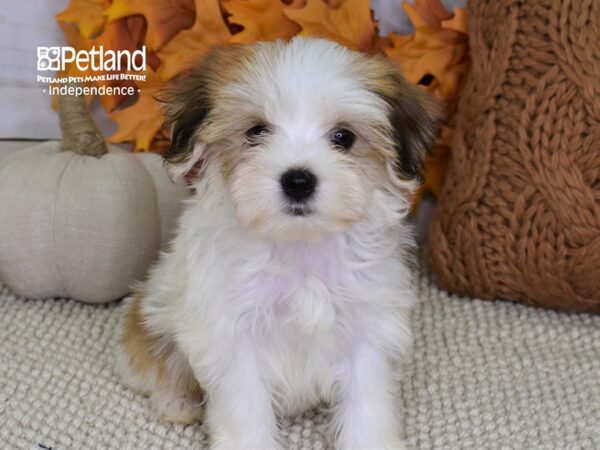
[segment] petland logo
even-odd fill
[[[48,86],[42,91],[50,95],[121,96],[132,96],[141,90],[133,86],[130,82],[146,82],[146,74],[138,73],[146,70],[146,46],[134,51],[124,50],[105,50],[103,46],[93,47],[89,50],[82,50],[76,51],[73,47],[65,46],[63,47],[37,47],[37,71],[61,71],[61,75],[55,77],[50,74],[46,75],[37,74],[37,82]],[[79,73],[79,76],[65,75],[68,68],[76,68]]]
[[[105,50],[103,46],[93,47],[89,50],[82,50],[76,51],[73,47],[65,46],[55,47],[37,47],[37,71],[64,71],[69,64],[74,64],[79,71],[116,72],[143,71],[146,67],[146,46],[134,51],[124,50]]]

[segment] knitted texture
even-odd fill
[[[455,293],[488,299],[506,298],[531,304],[582,311],[600,311],[600,0],[473,0],[468,3],[469,35],[472,63],[459,105],[452,152],[452,160],[430,233],[428,260],[442,286]]]
[[[453,297],[435,288],[427,277],[421,277],[419,290],[422,303],[415,309],[412,319],[415,334],[413,352],[403,371],[398,401],[402,409],[407,446],[412,449],[600,449],[600,316],[561,313],[504,302],[484,302]],[[58,450],[73,449],[207,449],[207,435],[204,425],[182,426],[159,422],[152,413],[148,399],[125,388],[113,372],[113,352],[116,342],[115,331],[121,305],[88,305],[67,300],[26,300],[17,297],[0,284],[0,448],[41,450],[40,445]],[[316,410],[282,422],[287,449],[329,449],[326,440],[327,417],[323,411]]]

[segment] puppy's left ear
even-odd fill
[[[401,180],[421,182],[424,160],[437,133],[440,120],[443,116],[441,104],[429,94],[405,80],[396,67],[386,62],[387,67],[384,71],[384,77],[375,84],[374,92],[380,96],[388,106],[388,117],[391,127],[392,139],[394,143],[396,159],[393,163],[396,176]]]

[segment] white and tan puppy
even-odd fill
[[[170,250],[163,255],[136,296],[126,303],[117,366],[127,384],[149,395],[156,410],[164,419],[183,422],[199,420],[204,407],[213,449],[266,450],[284,447],[278,437],[276,416],[297,413],[324,400],[332,406],[332,442],[339,449],[401,449],[401,417],[397,408],[397,365],[410,344],[409,312],[415,301],[407,258],[413,240],[405,219],[423,157],[434,134],[438,108],[429,96],[406,82],[391,63],[381,57],[369,57],[324,40],[296,39],[290,41],[218,48],[173,87],[168,99],[168,114],[172,127],[172,147],[165,156],[175,177],[194,173],[195,195],[189,199]]]

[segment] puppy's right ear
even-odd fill
[[[201,62],[187,73],[179,77],[164,92],[162,99],[166,104],[166,124],[171,128],[171,145],[164,155],[170,176],[174,179],[185,176],[192,172],[200,170],[205,154],[207,143],[202,141],[202,130],[207,124],[212,106],[212,92],[215,84],[214,75],[215,54],[219,50],[215,50],[204,58]]]

